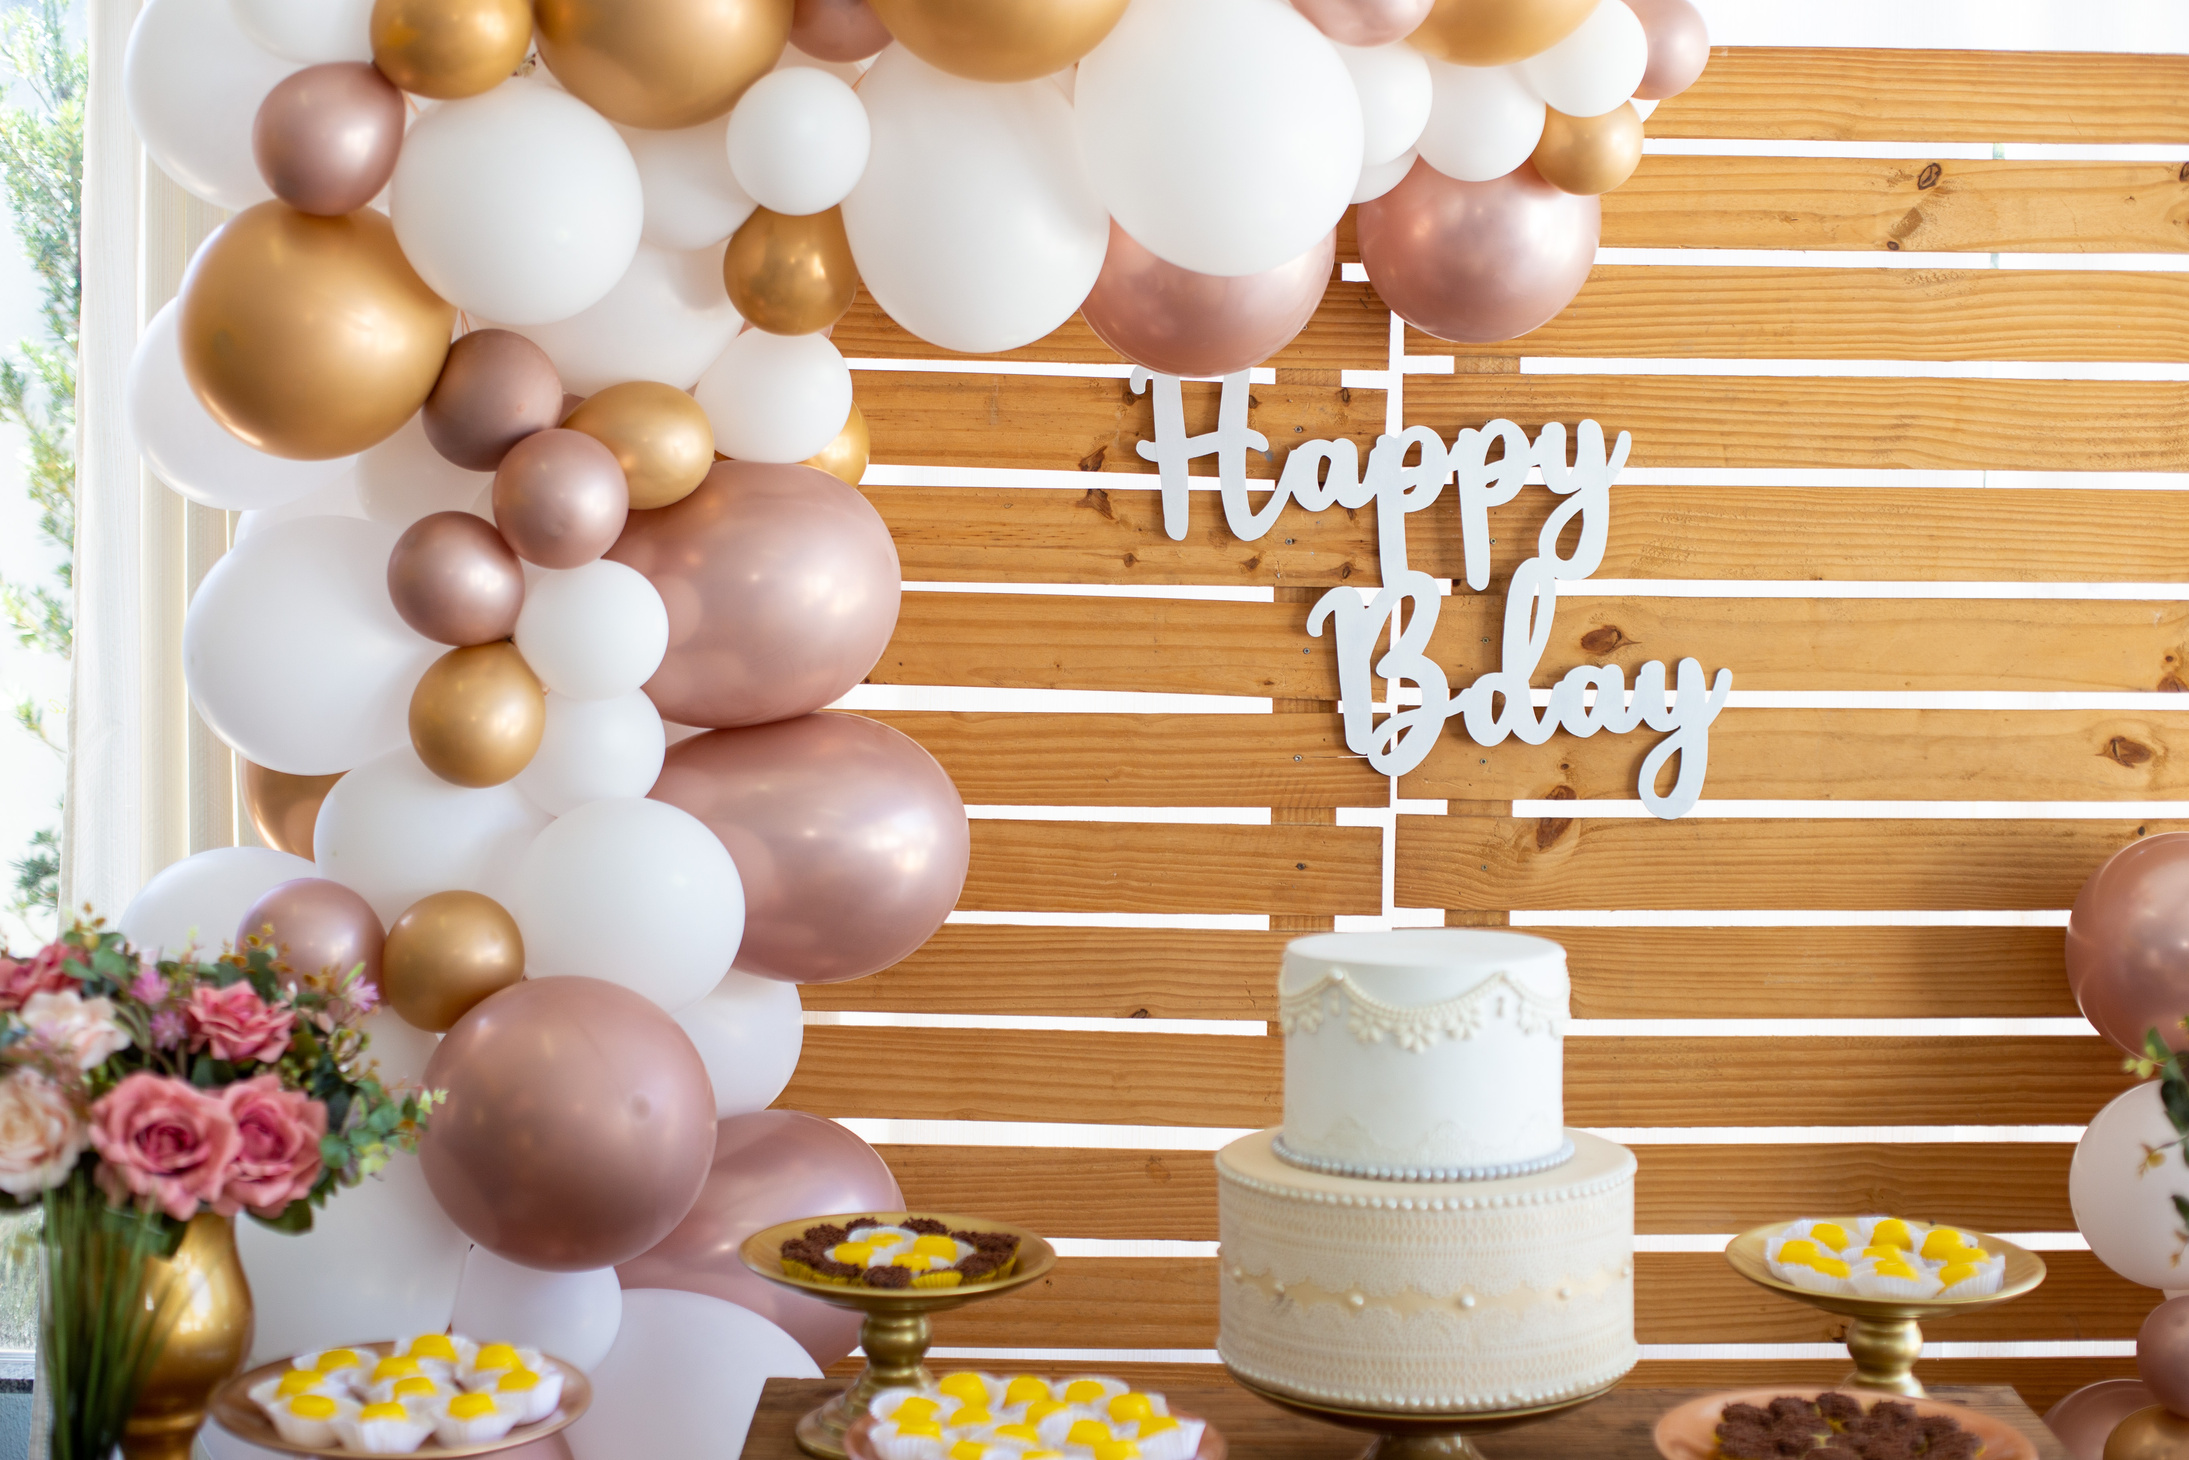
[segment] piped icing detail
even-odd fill
[[[1314,1033],[1342,1001],[1348,1030],[1361,1044],[1389,1043],[1408,1051],[1424,1051],[1443,1040],[1468,1040],[1493,1023],[1509,1024],[1523,1034],[1563,1035],[1567,1017],[1564,1001],[1544,998],[1504,971],[1491,974],[1460,995],[1430,1005],[1407,1007],[1391,1004],[1371,994],[1341,968],[1325,973],[1303,988],[1281,995],[1280,1026],[1286,1035]]]

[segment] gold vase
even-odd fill
[[[172,1326],[128,1422],[121,1449],[128,1460],[189,1460],[194,1439],[205,1420],[207,1401],[220,1384],[241,1370],[254,1337],[254,1314],[251,1294],[235,1244],[233,1219],[202,1211],[191,1220],[184,1239],[173,1258],[149,1260],[146,1289],[149,1298],[167,1285],[173,1309]]]

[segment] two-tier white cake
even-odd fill
[[[1634,1364],[1632,1276],[1634,1156],[1623,1147],[1563,1126],[1562,1041],[1569,1000],[1563,949],[1548,940],[1495,930],[1431,929],[1308,936],[1288,945],[1279,987],[1285,1050],[1284,1126],[1239,1140],[1218,1153],[1222,1280],[1219,1348],[1226,1363],[1249,1381],[1308,1400],[1364,1409],[1460,1412],[1534,1407],[1608,1386]]]

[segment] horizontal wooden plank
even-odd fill
[[[973,822],[971,863],[959,909],[1063,912],[1238,913],[1262,912],[1375,914],[1381,907],[1381,833],[1379,828],[1308,825],[1247,826],[982,820]]]
[[[2081,1123],[2130,1082],[2113,1047],[2094,1037],[1990,1036],[1887,1038],[1762,1038],[1625,1036],[1569,1039],[1565,1048],[1565,1118],[1586,1127]],[[1259,1128],[1280,1122],[1282,1041],[1277,1037],[836,1026],[812,1026],[783,1103],[829,1117],[1099,1122]]]
[[[1777,1018],[1804,1007],[1827,1007],[1838,1017],[2058,1017],[2078,1012],[2063,978],[2064,932],[2058,928],[1841,927],[1612,928],[1535,929],[1566,947],[1573,989],[1572,1010],[1578,1018],[1680,1018],[1704,1007],[1723,1018]],[[952,923],[902,963],[866,979],[801,987],[805,1009],[1117,1018],[1275,1019],[1275,981],[1288,932],[1032,927]]]

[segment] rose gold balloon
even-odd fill
[[[469,512],[451,510],[428,515],[408,528],[390,553],[387,573],[389,593],[395,609],[412,629],[436,642],[458,646],[482,645],[512,637],[523,600],[525,583],[520,561],[495,527]]]
[[[1560,192],[1528,165],[1490,182],[1461,182],[1447,177],[1418,160],[1396,189],[1358,208],[1357,227],[1361,254],[1372,284],[1387,306],[1419,329],[1445,340],[1474,343],[1502,341],[1529,332],[1563,311],[1585,281],[1597,250],[1601,213],[1597,198]]]
[[[1412,46],[1436,58],[1457,64],[1486,66],[1510,64],[1540,53],[1572,33],[1595,7],[1599,0],[1436,0],[1426,20],[1406,38]]]
[[[1335,231],[1298,259],[1258,275],[1224,277],[1194,273],[1160,259],[1136,242],[1112,219],[1103,270],[1081,310],[1093,331],[1121,356],[1158,373],[1185,376],[1218,376],[1249,368],[1287,345],[1310,320],[1332,276]]]
[[[1109,33],[1126,9],[1127,0],[868,0],[894,39],[931,66],[964,78],[993,82],[1025,81],[1048,76],[1077,62]]]
[[[628,486],[614,452],[594,437],[572,429],[557,428],[534,433],[509,450],[496,472],[492,500],[496,525],[520,557],[543,568],[574,568],[598,559],[622,533],[630,507]]]
[[[2126,1415],[2107,1436],[2102,1452],[2103,1460],[2189,1460],[2189,1419],[2174,1414],[2162,1406],[2155,1405]]]
[[[865,677],[879,658],[895,626],[901,595],[896,549],[878,513],[859,493],[828,474],[805,466],[726,461],[715,464],[697,492],[670,507],[634,515],[608,557],[641,571],[662,594],[669,616],[669,648],[646,690],[665,718],[681,724],[719,727],[758,724],[805,714],[838,698]]]
[[[686,128],[727,113],[749,85],[777,63],[789,35],[793,0],[536,0],[540,56],[567,90],[613,121],[643,129]]]
[[[520,773],[536,753],[547,722],[544,690],[513,644],[502,642],[453,649],[427,668],[414,690],[408,711],[411,742],[421,761],[440,778],[457,785],[478,788],[502,784]]]
[[[753,325],[776,335],[811,334],[831,327],[849,308],[860,280],[846,236],[840,208],[833,207],[811,215],[789,216],[758,207],[730,238],[723,260],[724,284],[734,307]]]
[[[713,1093],[703,1060],[674,1018],[640,994],[603,980],[573,976],[523,981],[487,998],[463,1016],[441,1041],[423,1075],[424,1085],[449,1091],[420,1146],[423,1172],[442,1209],[473,1240],[512,1262],[551,1271],[586,1271],[625,1262],[654,1247],[682,1221],[706,1182],[716,1143]]]
[[[941,925],[962,891],[969,860],[969,829],[961,798],[943,768],[914,741],[889,727],[856,715],[831,712],[768,725],[698,735],[672,746],[651,796],[693,814],[716,832],[739,868],[746,899],[746,928],[735,966],[742,971],[791,982],[836,982],[871,974],[908,956]]]
[[[244,806],[261,840],[274,849],[312,860],[316,817],[328,792],[344,773],[309,776],[292,775],[242,760]]]
[[[1698,79],[1708,62],[1710,49],[1706,21],[1690,0],[1625,0],[1642,21],[1648,43],[1648,65],[1634,95],[1643,99],[1665,99],[1683,92]]]
[[[2138,1333],[2136,1349],[2138,1374],[2155,1401],[2178,1414],[2189,1410],[2189,1297],[2178,1297],[2160,1304],[2147,1315]]]
[[[703,408],[688,394],[660,382],[636,381],[610,386],[579,404],[564,418],[564,427],[596,438],[612,452],[625,476],[631,510],[649,510],[667,506],[688,496],[704,479],[714,460],[712,428]]]
[[[383,958],[382,986],[388,1002],[407,1023],[429,1032],[445,1032],[481,1001],[522,979],[525,967],[524,941],[513,917],[495,900],[477,892],[453,890],[430,895],[407,908],[388,930]]]
[[[2189,832],[2166,832],[2140,838],[2113,855],[2088,878],[2075,900],[2066,937],[2066,975],[2083,1013],[2102,1035],[2130,1054],[2143,1054],[2146,1030],[2155,1028],[2172,1049],[2189,1048],[2189,1034],[2178,1022],[2189,1012]]]
[[[436,99],[462,98],[483,93],[506,80],[523,61],[533,34],[532,7],[524,0],[374,0],[369,32],[375,65],[401,90]]]
[[[791,44],[804,53],[821,60],[840,63],[860,60],[878,53],[891,42],[891,34],[865,0],[796,0],[789,37]]]
[[[2102,1460],[2105,1442],[2115,1425],[2128,1415],[2158,1402],[2142,1383],[2128,1379],[2111,1379],[2089,1384],[2064,1396],[2042,1417],[2073,1460]]]
[[[873,1147],[838,1123],[795,1110],[771,1109],[721,1120],[717,1128],[713,1162],[699,1197],[684,1220],[654,1248],[617,1268],[624,1288],[673,1288],[717,1297],[752,1310],[790,1333],[823,1368],[846,1357],[859,1340],[860,1316],[766,1282],[746,1268],[737,1254],[745,1239],[763,1228],[809,1215],[853,1215],[902,1210],[904,1199],[888,1167]]]
[[[1642,155],[1643,127],[1640,115],[1631,104],[1625,103],[1600,117],[1576,118],[1547,107],[1543,134],[1530,160],[1543,179],[1566,193],[1597,196],[1621,185],[1632,175]]]
[[[1400,40],[1418,28],[1431,9],[1433,0],[1293,0],[1294,7],[1311,21],[1327,38],[1346,45],[1369,47]]]
[[[380,983],[384,937],[381,922],[365,899],[341,883],[319,878],[301,878],[276,885],[253,903],[239,922],[235,940],[238,947],[254,935],[275,945],[280,960],[298,978],[325,973],[339,978],[362,965],[361,982],[376,986]]]
[[[854,400],[844,427],[824,450],[802,464],[828,472],[848,485],[856,487],[862,479],[869,462],[871,446],[869,430],[862,412]]]
[[[563,390],[553,363],[538,345],[511,330],[481,329],[466,334],[451,345],[445,365],[424,407],[422,425],[429,441],[443,458],[469,471],[493,471],[518,440],[556,425],[563,415]]]
[[[405,108],[401,93],[373,66],[356,61],[309,66],[278,83],[261,103],[254,121],[251,146],[259,171],[276,196],[305,213],[338,216],[368,205],[391,177],[404,134]]]

